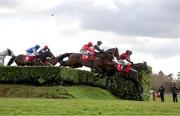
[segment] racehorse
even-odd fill
[[[115,72],[114,75],[114,76],[118,78],[122,78],[126,80],[130,80],[133,81],[137,89],[138,94],[142,93],[143,89],[142,85],[140,84],[139,79],[141,79],[140,75],[137,74],[140,73],[142,71],[146,72],[144,73],[149,73],[150,71],[148,67],[146,62],[142,62],[144,63],[139,63],[131,65],[130,66],[128,72],[125,72],[125,70],[119,70],[117,66],[119,65],[116,64],[114,65],[116,68],[114,72]],[[110,83],[112,78],[107,78],[106,84],[109,89]],[[113,69],[113,67],[110,68]]]
[[[15,56],[13,52],[8,48],[7,49],[1,52],[0,55],[0,65],[4,65],[4,60],[6,56],[9,56],[14,57]]]
[[[38,56],[34,56],[31,62],[27,60],[27,56],[28,58],[29,56],[21,54],[17,56],[15,56],[9,60],[11,61],[8,62],[8,66],[10,66],[15,60],[15,63],[19,66],[26,66],[24,65],[33,66],[46,65],[48,65],[43,63],[46,59],[48,57],[52,58],[55,56],[50,52],[52,51],[47,51]]]
[[[61,62],[61,66],[69,66],[73,68],[79,68],[77,67],[88,66],[86,67],[92,68],[96,70],[100,73],[101,73],[105,72],[103,71],[106,67],[114,65],[113,64],[112,60],[113,62],[114,56],[118,61],[119,59],[119,53],[117,48],[114,48],[110,49],[104,52],[96,53],[95,52],[94,59],[95,60],[84,61],[82,58],[82,54],[78,53],[66,53],[61,55],[60,59],[62,59]],[[68,57],[68,60],[64,61],[62,60],[66,57]]]

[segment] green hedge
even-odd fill
[[[88,85],[95,86],[103,88],[106,88],[107,83],[107,79],[111,78],[110,87],[107,88],[108,90],[114,94],[114,95],[124,99],[139,100],[148,100],[149,98],[149,91],[151,83],[150,82],[151,78],[151,74],[147,74],[143,72],[141,72],[142,79],[141,82],[144,88],[143,97],[139,96],[137,96],[135,91],[133,82],[129,81],[130,80],[125,80],[119,77],[98,77],[97,74],[92,73],[92,72],[74,69],[70,68],[56,67],[18,67],[14,66],[10,67],[1,66],[0,69],[0,83],[4,83],[23,84],[30,84],[39,86],[43,86],[64,85]]]
[[[108,88],[110,92],[114,94],[114,95],[124,99],[133,100],[145,100],[145,101],[149,100],[150,96],[150,95],[149,91],[150,93],[151,83],[151,73],[147,74],[145,72],[141,71],[139,74],[139,77],[141,77],[141,79],[139,79],[140,83],[141,83],[144,90],[142,94],[141,92],[140,95],[137,91],[137,88],[135,86],[134,82],[133,82],[122,77],[122,75],[118,75],[118,77],[110,77],[109,80],[108,84],[110,84],[110,87]]]

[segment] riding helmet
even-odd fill
[[[88,46],[93,46],[92,42],[90,42],[89,41]]]
[[[36,44],[35,47],[37,49],[41,48],[40,47],[40,45]]]
[[[48,49],[48,46],[46,45],[45,44],[44,49]]]
[[[126,50],[126,54],[127,54],[131,55],[132,53],[132,51],[130,50]]]
[[[102,44],[102,41],[97,41],[97,44],[100,45]]]

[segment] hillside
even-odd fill
[[[60,86],[42,87],[33,86],[27,85],[18,85],[4,84],[0,84],[0,97],[7,97],[14,98],[18,97],[23,98],[55,98],[76,99],[113,99],[118,99],[111,94],[111,93],[106,90],[97,87],[83,86],[63,86],[65,87]]]

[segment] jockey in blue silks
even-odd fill
[[[40,45],[36,44],[38,45],[34,45],[36,46],[30,48],[26,50],[26,55],[31,56],[37,56],[38,55],[37,51],[40,47]]]

